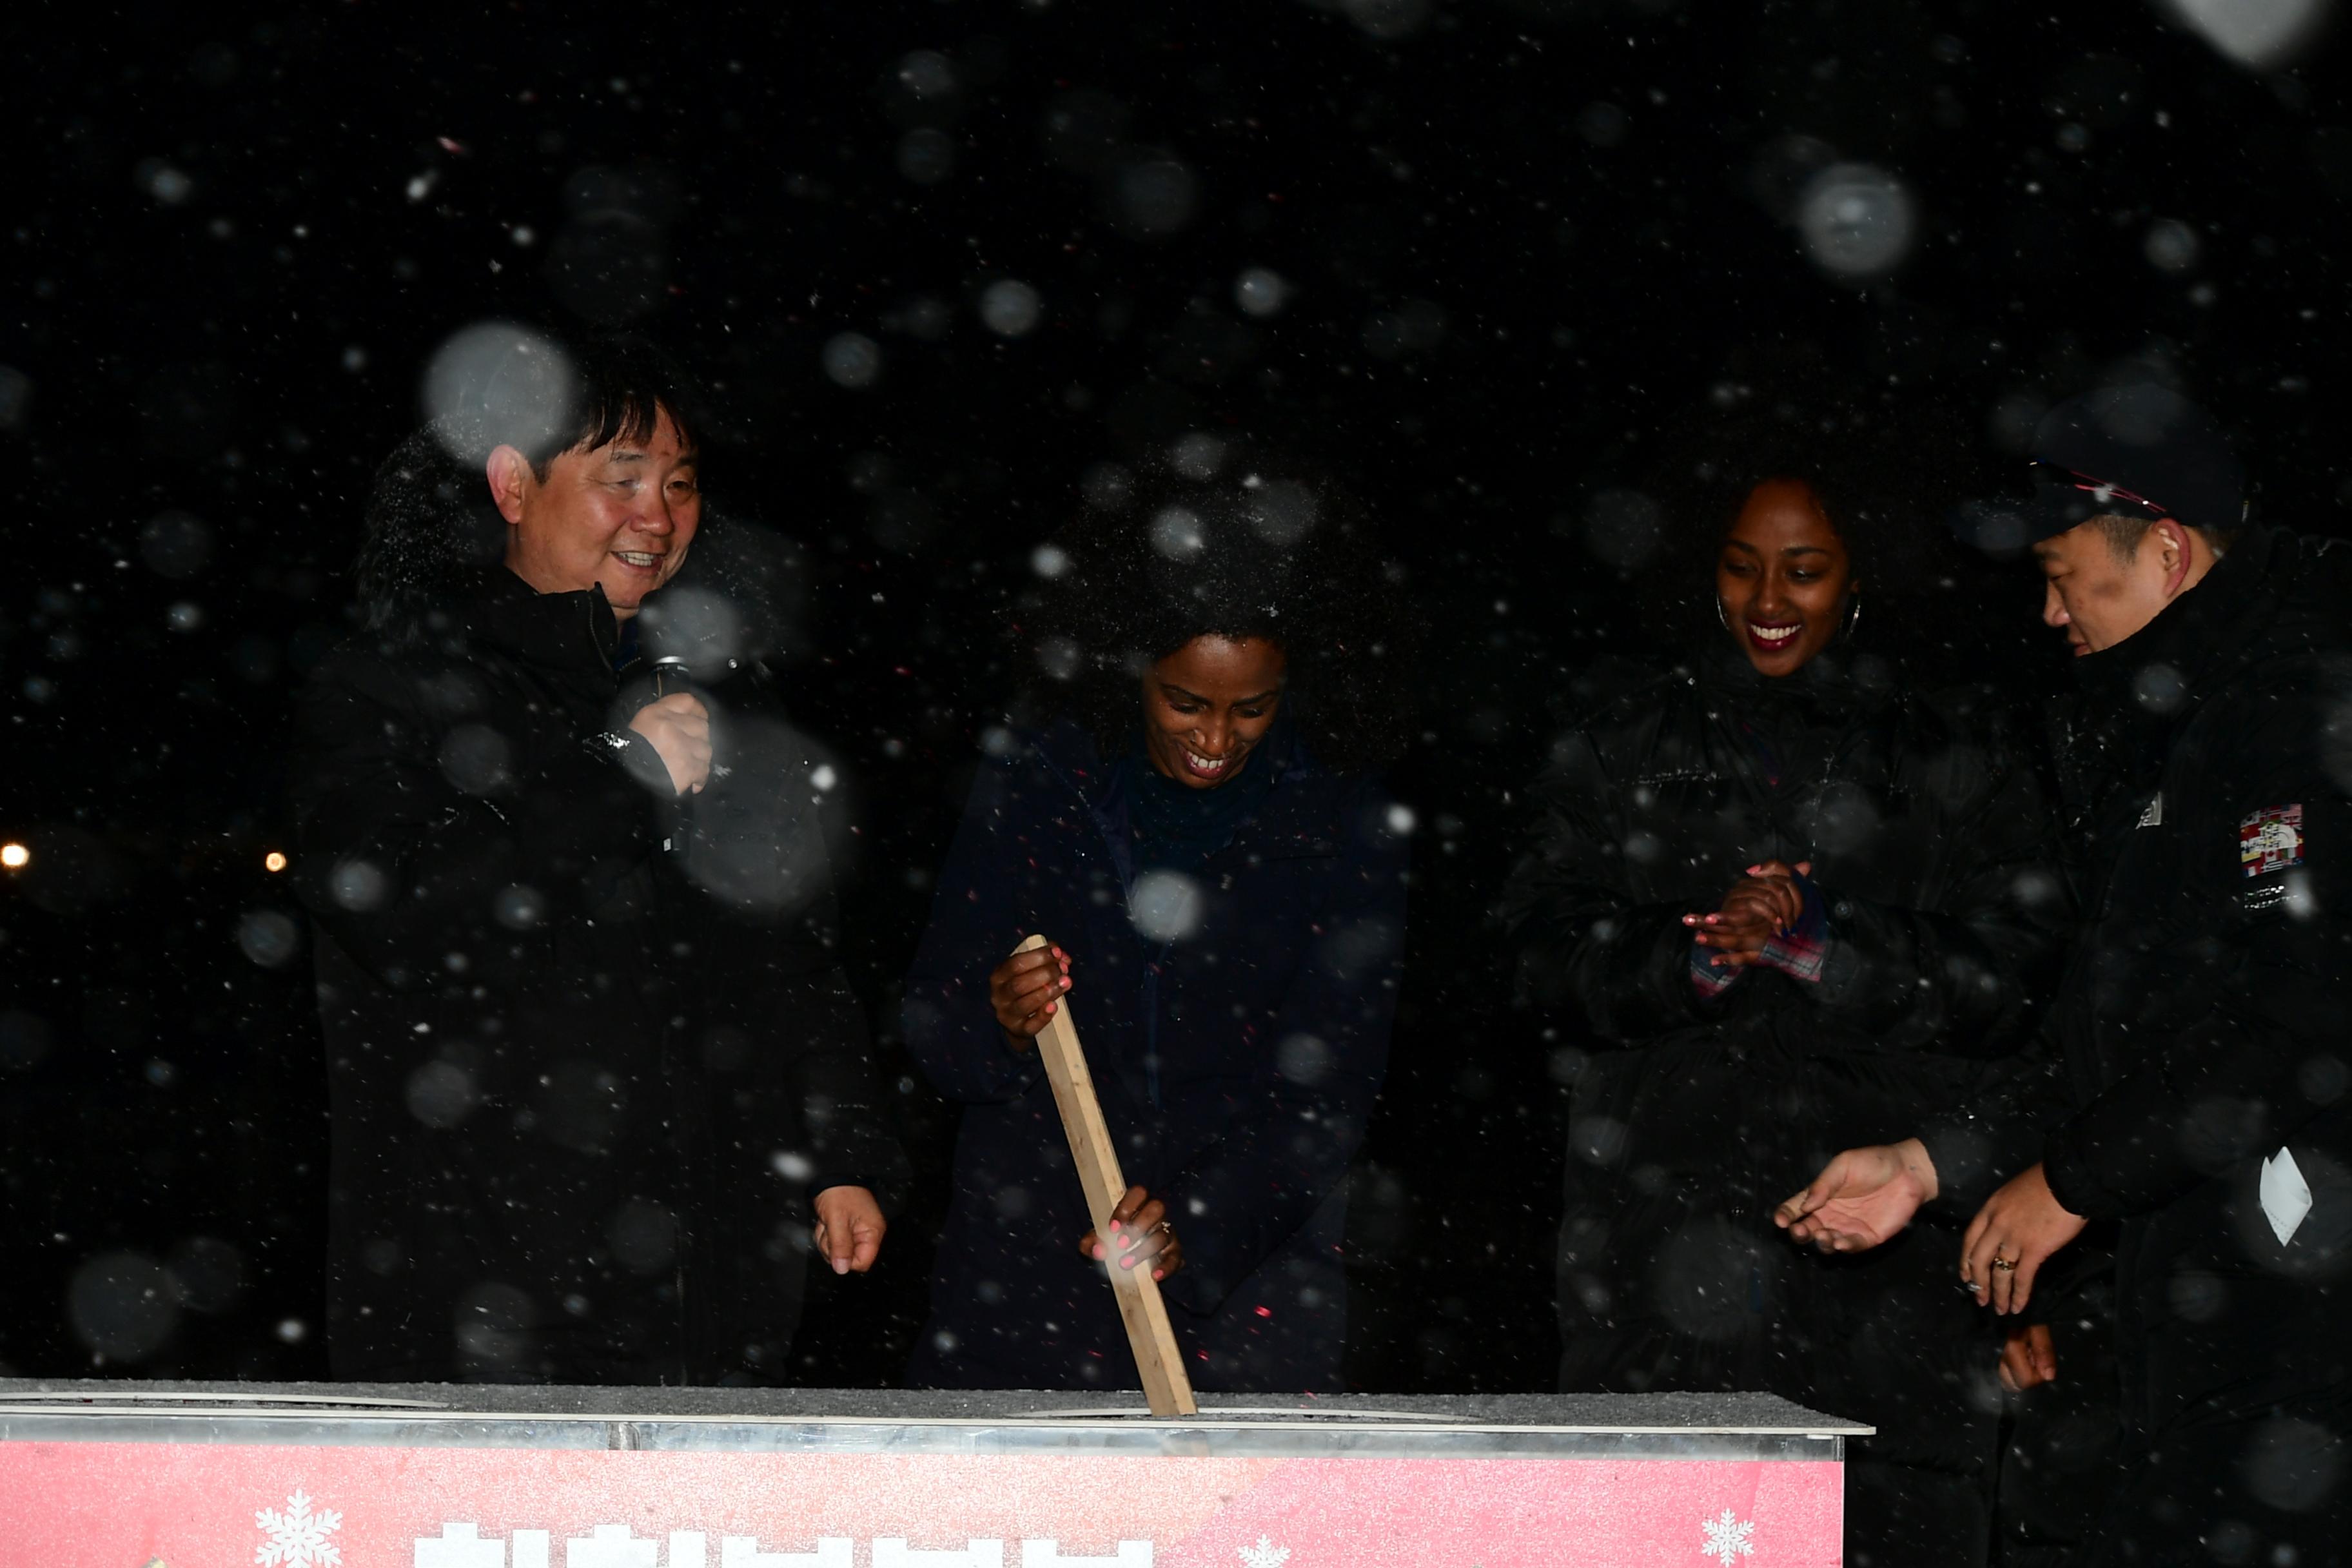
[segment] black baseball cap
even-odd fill
[[[2217,421],[2198,405],[2159,384],[2139,384],[2102,389],[2059,404],[2041,419],[2032,443],[2026,490],[2008,499],[1965,503],[1952,517],[1954,530],[1963,542],[1995,553],[2011,553],[2105,514],[2173,519],[2192,527],[2224,531],[2238,528],[2245,514],[2245,477]]]

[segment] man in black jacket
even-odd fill
[[[367,625],[321,663],[303,697],[293,773],[301,889],[314,913],[331,1110],[330,1353],[338,1378],[635,1383],[782,1382],[811,1242],[838,1272],[871,1267],[886,1226],[871,1187],[903,1158],[882,1131],[865,1019],[838,966],[819,801],[832,777],[763,696],[780,628],[772,558],[749,527],[704,520],[694,440],[673,371],[643,345],[615,340],[507,354],[467,404],[406,440],[380,472],[358,576]],[[637,633],[662,613],[694,688],[656,695]]]
[[[2352,550],[2269,528],[2243,527],[2240,473],[2211,419],[2169,392],[2137,386],[2100,393],[2053,410],[2037,436],[2036,501],[1990,520],[2034,551],[2048,580],[2045,616],[2074,646],[2081,688],[2058,747],[2088,877],[2085,929],[2044,1032],[2044,1067],[1920,1139],[1843,1153],[1779,1215],[1794,1237],[1833,1251],[1869,1247],[1895,1235],[1923,1203],[1976,1214],[1963,1244],[1960,1277],[2000,1312],[2023,1310],[2041,1266],[2094,1219],[2117,1220],[2116,1312],[2129,1475],[2094,1544],[2098,1562],[2303,1563],[2337,1561],[2352,1510],[2352,1321],[2346,1275],[2352,1228],[2352,1079],[2344,1029],[2352,1007]]]

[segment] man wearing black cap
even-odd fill
[[[2305,1564],[2339,1560],[2352,1507],[2352,549],[2244,522],[2242,475],[2210,416],[2168,390],[2138,385],[2099,392],[2055,408],[2037,431],[2032,500],[1970,510],[1963,528],[1989,548],[2031,548],[2047,580],[2043,620],[2067,635],[2080,687],[2056,737],[2089,921],[2045,1026],[2042,1068],[1917,1139],[1841,1154],[1778,1215],[1793,1237],[1832,1252],[1875,1247],[1926,1205],[1973,1217],[1963,1242],[1960,1278],[2000,1313],[2023,1310],[2042,1265],[2094,1220],[2117,1220],[2116,1312],[2130,1475],[2094,1543],[2094,1561]]]

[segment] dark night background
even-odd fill
[[[635,322],[720,384],[705,480],[717,503],[791,533],[807,549],[813,647],[792,700],[846,760],[860,838],[848,932],[924,1185],[870,1279],[818,1281],[803,1343],[809,1383],[892,1381],[919,1316],[952,1121],[887,1036],[976,738],[1029,674],[1008,653],[1006,607],[1089,467],[1193,430],[1242,429],[1333,464],[1376,510],[1436,631],[1420,683],[1424,742],[1393,781],[1419,817],[1410,968],[1388,1094],[1357,1179],[1352,1380],[1371,1390],[1548,1388],[1561,1102],[1541,1024],[1511,1007],[1507,966],[1482,921],[1566,671],[1635,628],[1590,531],[1594,495],[1633,481],[1681,411],[1798,366],[1933,394],[1958,411],[1965,458],[1997,464],[2047,402],[2124,374],[2164,376],[2210,405],[2238,436],[2270,519],[2335,531],[2347,475],[2341,262],[2352,154],[2343,39],[2324,32],[2285,68],[2253,69],[2147,4],[2032,8],[1964,0],[1355,0],[1351,4],[903,0],[862,5],[661,9],[604,25],[524,4],[479,10],[36,5],[14,16],[0,414],[15,565],[0,590],[0,829],[35,857],[0,885],[0,1363],[23,1372],[162,1374],[317,1376],[323,1080],[298,916],[263,856],[283,843],[280,763],[292,691],[344,625],[361,512],[373,467],[418,417],[420,376],[436,346],[472,322]],[[1862,279],[1825,268],[1787,219],[1809,173],[1843,160],[1892,173],[1916,205],[1916,239],[1898,267]],[[1955,587],[1983,641],[1949,649],[1979,673],[2039,679],[2030,580],[1988,570]],[[1036,290],[1035,325],[1004,336],[980,306],[1008,278]],[[1275,313],[1240,283],[1255,268],[1287,281]],[[859,357],[846,332],[879,346],[870,385],[839,384]]]

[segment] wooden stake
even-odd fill
[[[1151,1414],[1160,1416],[1197,1414],[1197,1407],[1163,1300],[1148,1267],[1119,1268],[1108,1229],[1113,1211],[1127,1187],[1065,995],[1035,1039],[1072,1151],[1093,1225],[1110,1254],[1108,1270]],[[1019,944],[1016,954],[1049,947],[1045,936],[1033,935]]]

